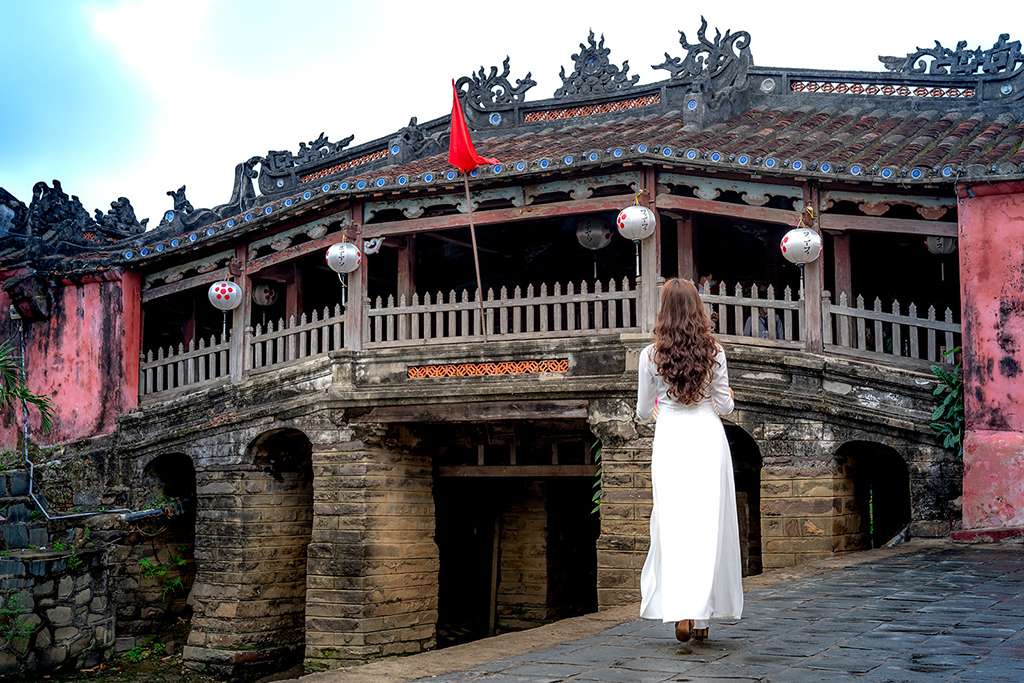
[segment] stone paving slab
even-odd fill
[[[580,636],[545,642],[542,638],[533,649],[502,655],[456,670],[460,656],[490,647],[487,641],[462,646],[463,654],[453,653],[452,667],[440,670],[434,657],[447,651],[404,658],[404,663],[381,663],[305,677],[311,681],[416,681],[420,683],[456,683],[486,681],[494,683],[618,682],[723,681],[861,681],[880,682],[951,681],[1024,681],[1024,548],[1018,545],[978,546],[927,543],[911,544],[900,553],[872,555],[869,562],[748,586],[744,618],[738,622],[713,623],[709,642],[680,644],[674,640],[671,625],[639,620],[605,624],[603,629],[582,628]]]

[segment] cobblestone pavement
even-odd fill
[[[1024,548],[1017,546],[960,547],[943,546],[924,549],[753,590],[746,594],[746,606],[742,621],[712,624],[711,640],[703,644],[676,643],[670,625],[638,621],[619,625],[592,636],[488,663],[471,670],[418,679],[423,682],[488,681],[494,683],[577,681],[583,682],[742,681],[963,681],[1024,682]]]

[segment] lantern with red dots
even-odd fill
[[[326,261],[329,268],[333,271],[339,274],[347,274],[353,272],[359,268],[361,262],[362,254],[355,244],[348,242],[341,242],[330,246],[326,254]]]
[[[216,308],[222,311],[230,311],[235,309],[241,304],[243,295],[242,289],[239,284],[225,280],[213,282],[208,291],[208,297],[211,304]]]
[[[798,227],[787,232],[780,243],[780,248],[783,255],[789,262],[799,265],[803,265],[815,261],[820,255],[822,248],[822,239],[818,232],[809,228]]]
[[[624,208],[618,215],[616,222],[619,231],[622,236],[634,241],[641,241],[653,235],[656,227],[656,217],[653,211],[647,207],[636,204]]]

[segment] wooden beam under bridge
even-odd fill
[[[361,413],[354,409],[349,421],[353,423],[412,423],[419,422],[432,423],[554,419],[586,419],[588,415],[588,400],[551,400],[547,401],[496,401],[446,404],[440,403],[373,407]]]

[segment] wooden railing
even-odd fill
[[[719,337],[725,340],[753,344],[798,348],[805,337],[803,331],[804,317],[802,300],[794,300],[791,289],[787,286],[783,290],[781,299],[777,297],[774,287],[770,285],[762,291],[757,285],[753,285],[745,292],[741,284],[736,284],[730,294],[724,282],[708,291],[703,291],[701,295]]]
[[[566,337],[639,330],[637,287],[635,281],[625,278],[619,282],[613,281],[562,285],[557,283],[549,289],[546,283],[536,287],[530,285],[523,291],[518,285],[510,292],[503,286],[496,297],[493,290],[488,290],[483,305],[489,336],[495,339]],[[397,302],[390,296],[385,302],[379,298],[370,306],[364,331],[367,347],[381,347],[478,341],[484,338],[478,301],[464,289],[460,294],[414,295],[411,300],[400,298]]]
[[[215,334],[209,340],[201,339],[197,343],[192,339],[187,346],[179,343],[178,347],[159,348],[155,353],[151,350],[142,357],[140,363],[140,396],[144,397],[149,395],[199,387],[225,381],[230,377],[230,338],[225,333],[219,340]]]
[[[287,320],[270,321],[265,327],[257,325],[252,332],[249,341],[249,354],[248,371],[258,372],[303,360],[343,348],[344,342],[344,314],[340,305],[336,305],[333,311],[326,307],[321,313],[314,310],[308,317],[304,312],[297,320],[293,315]]]
[[[869,358],[878,358],[902,364],[926,366],[946,360],[945,353],[961,343],[961,325],[953,321],[953,310],[946,308],[942,320],[938,320],[934,306],[927,308],[926,317],[920,317],[915,304],[910,303],[904,315],[900,301],[893,301],[888,311],[884,311],[881,299],[875,298],[872,309],[867,309],[863,296],[857,296],[856,307],[848,305],[846,293],[840,294],[838,304],[831,303],[831,295],[825,291],[823,298],[823,338],[826,351]]]

